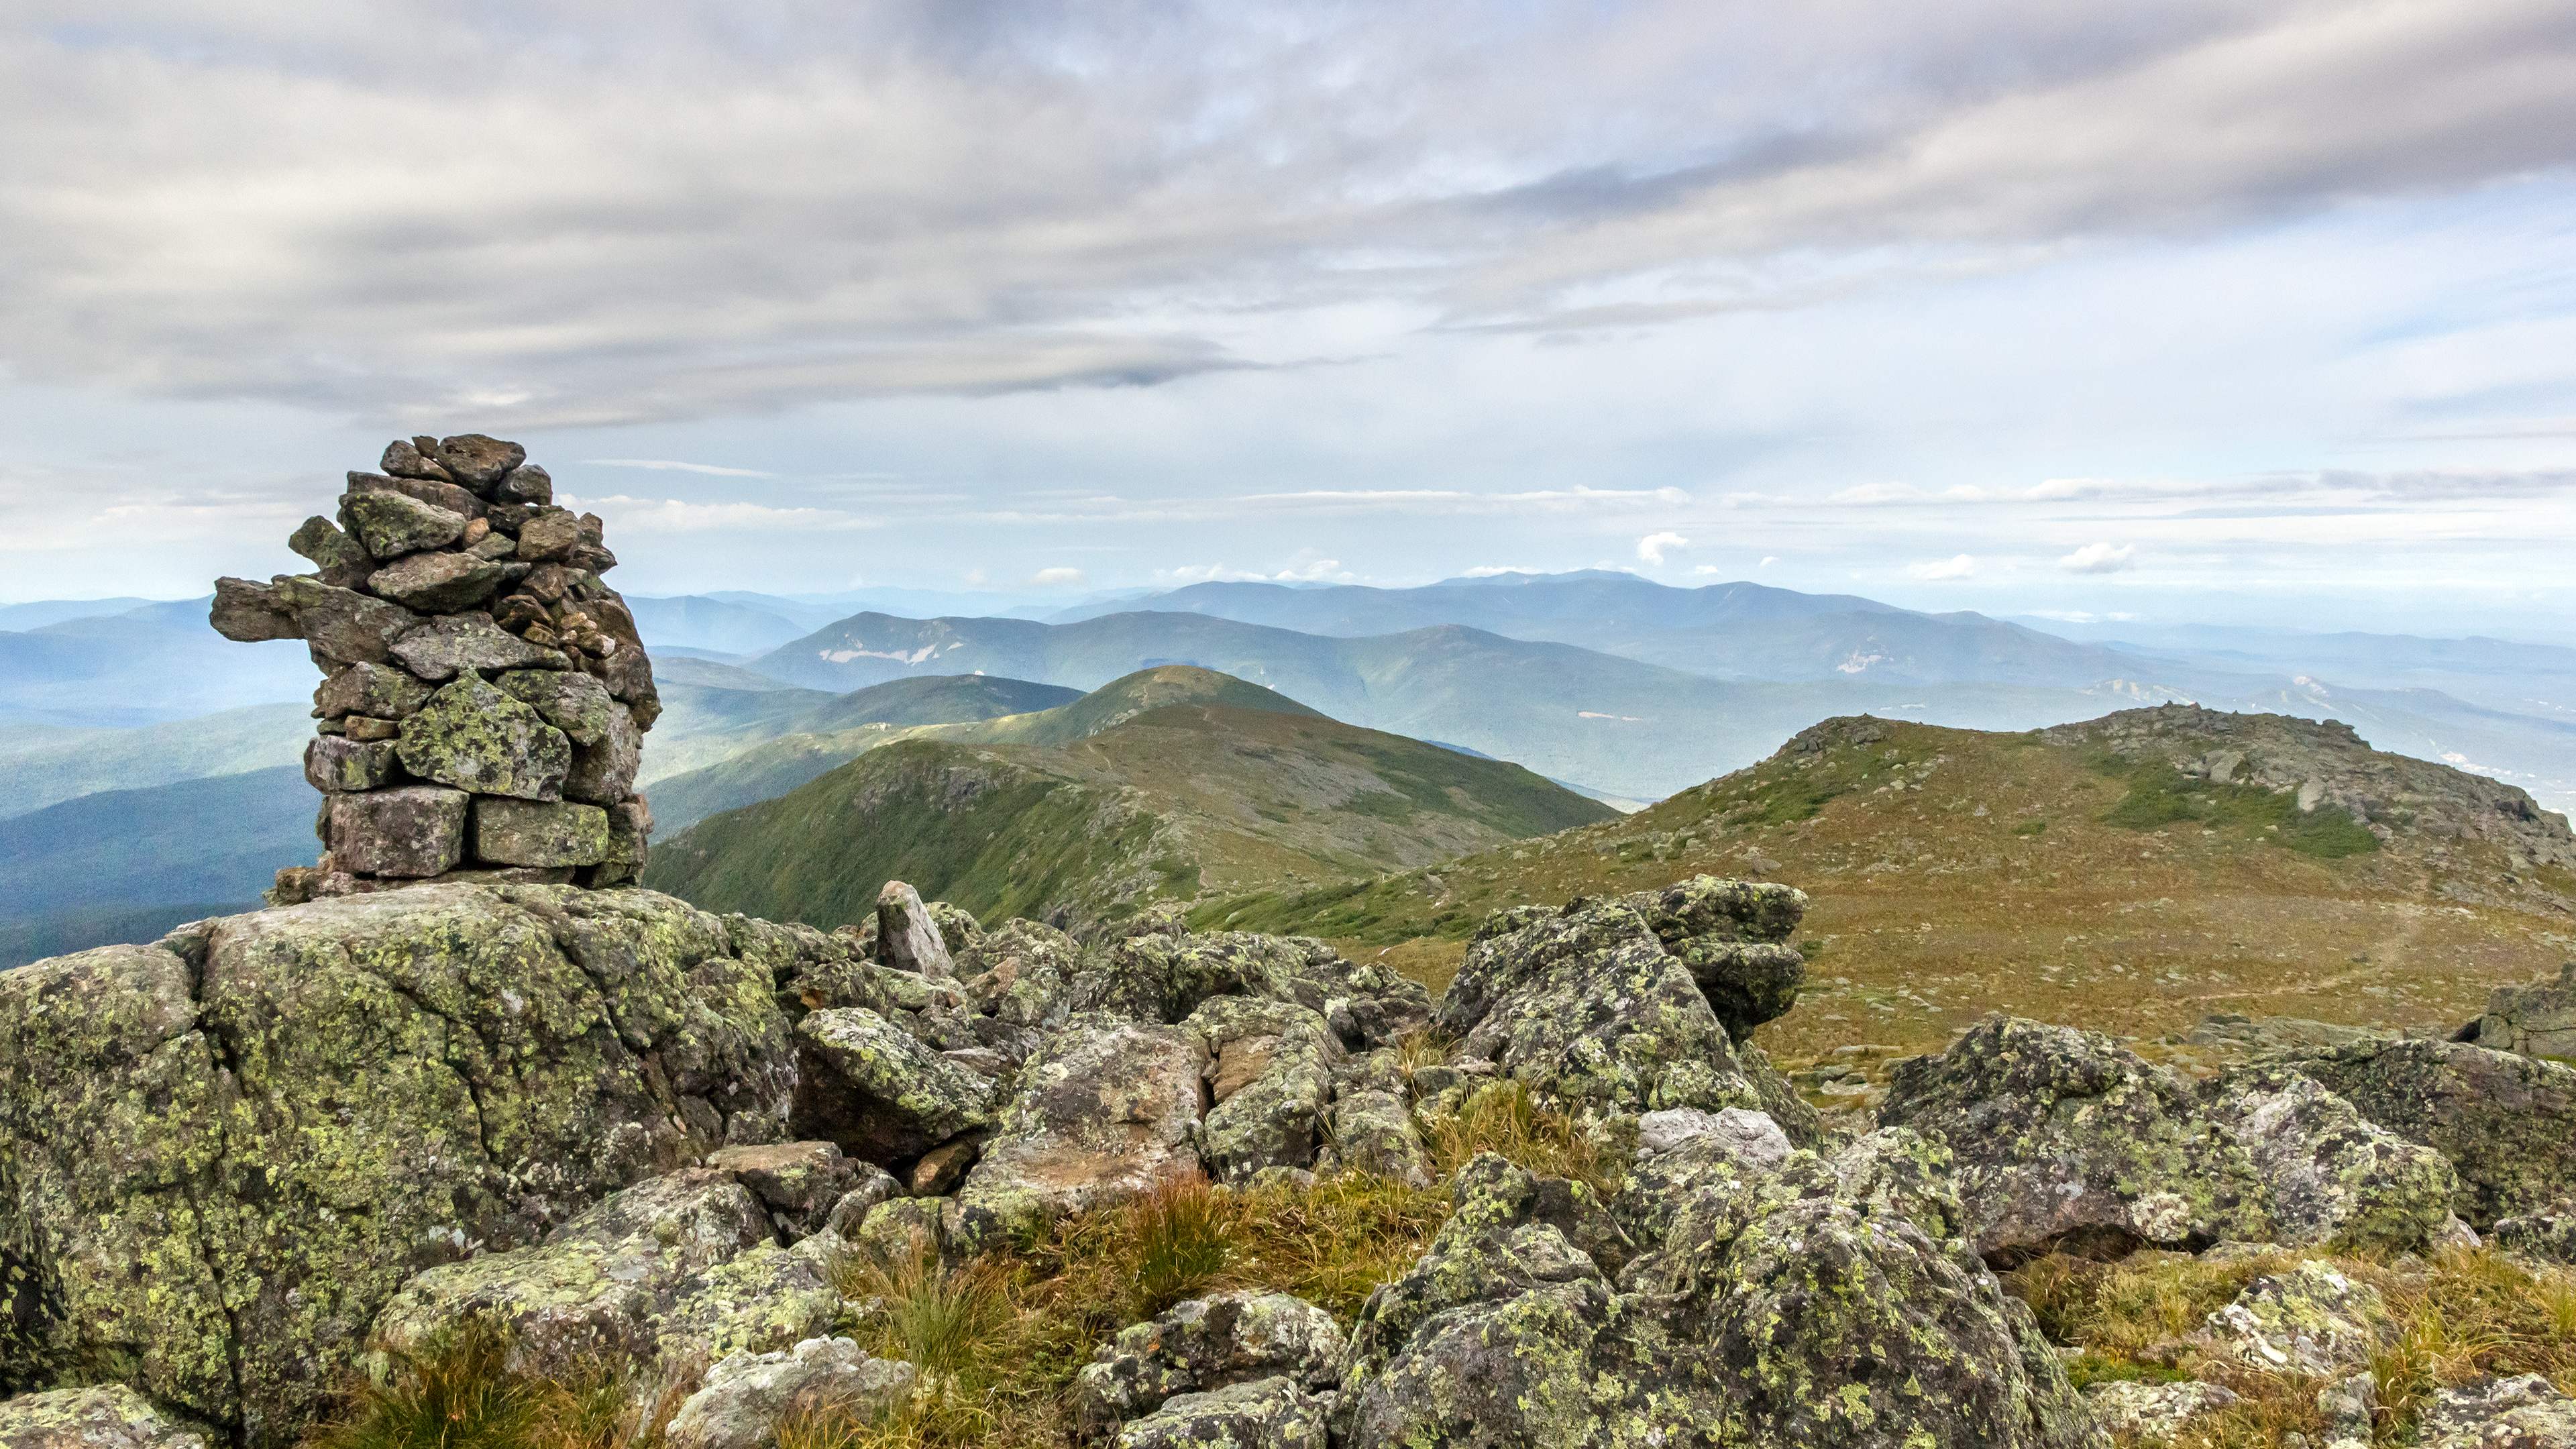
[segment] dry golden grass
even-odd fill
[[[2084,1350],[2068,1367],[2074,1380],[2203,1378],[2229,1386],[2243,1402],[2186,1426],[2175,1449],[2277,1449],[2288,1433],[2316,1436],[2321,1427],[2315,1400],[2325,1381],[2203,1358],[2186,1339],[2257,1276],[2280,1271],[2294,1260],[2274,1256],[2213,1265],[2182,1254],[2145,1252],[2108,1264],[2051,1255],[2006,1274],[2006,1287],[2026,1302],[2051,1340]],[[2391,1314],[2391,1330],[2367,1363],[2381,1407],[2375,1435],[2382,1444],[2410,1443],[2415,1423],[2438,1389],[2489,1376],[2540,1373],[2576,1393],[2576,1270],[2532,1271],[2485,1250],[2441,1252],[2430,1260],[2336,1257],[2337,1269],[2378,1289]]]
[[[1804,889],[1812,900],[1799,943],[1809,956],[1809,985],[1797,1007],[1757,1037],[1776,1063],[1794,1070],[1848,1045],[1874,1045],[1874,1059],[1938,1050],[1989,1010],[2085,1027],[2143,1043],[2186,1032],[2210,1013],[2295,1017],[2379,1028],[2453,1028],[2481,1012],[2492,989],[2548,977],[2576,948],[2576,924],[2559,903],[2576,892],[2566,872],[2516,867],[2492,846],[2446,841],[2442,860],[2406,834],[2381,851],[2325,860],[2272,844],[2260,828],[2209,829],[2188,820],[2143,830],[2107,823],[2128,788],[2071,751],[2009,736],[1891,722],[1880,745],[1841,753],[1827,789],[1817,771],[1767,761],[1619,821],[1501,847],[1366,886],[1246,904],[1248,925],[1323,935],[1355,960],[1380,956],[1438,993],[1454,972],[1467,932],[1493,908],[1654,889],[1697,873],[1772,879]],[[2208,1052],[2150,1046],[2185,1069],[2206,1064]]]

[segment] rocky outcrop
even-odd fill
[[[1746,887],[1699,876],[1668,891],[1612,900],[1578,899],[1556,913],[1527,907],[1499,913],[1480,928],[1434,1018],[1434,1027],[1458,1040],[1460,1056],[1490,1062],[1555,1106],[1595,1122],[1669,1108],[1761,1107],[1761,1094],[1732,1049],[1734,1029],[1787,1007],[1776,992],[1726,976],[1742,935],[1794,924],[1804,897],[1777,887]],[[1719,992],[1731,1015],[1723,1020],[1693,968],[1694,958],[1713,979],[1738,980]]]
[[[2283,1067],[2255,1067],[2220,1078],[2202,1089],[2213,1119],[2230,1131],[2245,1149],[2266,1188],[2273,1226],[2269,1237],[2282,1244],[2413,1250],[2431,1241],[2451,1218],[2458,1178],[2443,1155],[2366,1121],[2353,1106],[2309,1078]]]
[[[977,1235],[1034,1225],[1049,1217],[1115,1203],[1170,1184],[1204,1181],[1205,1169],[1193,1145],[1199,1125],[1208,1055],[1202,1038],[1179,1027],[1149,1025],[1095,1014],[1074,1017],[1024,1069],[1018,1094],[1002,1112],[996,1134],[969,1175],[958,1199]]]
[[[2384,836],[2396,820],[2419,838],[2482,843],[2502,848],[2512,860],[2576,868],[2576,845],[2565,816],[2544,810],[2520,787],[2415,758],[2372,750],[2349,724],[2269,714],[2239,714],[2179,704],[2115,712],[2098,720],[2055,726],[2042,733],[2049,744],[2111,753],[2129,761],[2166,763],[2183,775],[2291,796],[2302,814],[2331,809]]]
[[[1354,1336],[1353,1361],[1334,1414],[1340,1444],[1686,1443],[2099,1445],[2106,1442],[2020,1303],[2007,1297],[1959,1232],[1963,1215],[1939,1184],[1944,1154],[1910,1134],[1878,1134],[1829,1161],[1801,1151],[1774,1173],[1667,1176],[1667,1189],[1681,1196],[1668,1228],[1612,1279],[1582,1242],[1624,1233],[1596,1201],[1486,1157],[1459,1176],[1456,1211],[1419,1267],[1371,1296]],[[1727,1155],[1735,1139],[1708,1135],[1711,1157]]]
[[[2510,1052],[2576,1065],[2576,962],[2568,962],[2555,982],[2519,987],[2499,987],[2492,992],[2487,1012],[2463,1031],[2458,1039],[2493,1050]]]
[[[646,892],[447,884],[341,898],[202,923],[155,946],[102,948],[0,974],[0,1128],[10,1148],[0,1218],[20,1309],[0,1367],[15,1384],[42,1388],[88,1363],[123,1362],[123,1381],[156,1402],[266,1445],[293,1439],[349,1366],[370,1325],[408,1277],[447,1262],[536,1244],[605,1195],[727,1145],[783,1138],[796,1067],[770,973],[738,958],[722,921]]]
[[[599,518],[553,507],[551,481],[513,442],[467,435],[394,442],[383,457],[384,474],[350,473],[337,518],[310,517],[289,541],[319,572],[258,582],[219,579],[210,623],[233,640],[304,639],[326,677],[313,696],[318,736],[307,749],[306,777],[329,800],[320,825],[325,851],[316,866],[282,869],[271,900],[280,904],[372,891],[464,872],[595,886],[633,883],[643,867],[651,814],[633,788],[643,735],[661,711],[650,665],[624,600],[599,578],[617,562],[604,545]]]
[[[2368,1120],[2410,1141],[2435,1149],[2450,1161],[2458,1177],[2453,1211],[2481,1230],[2503,1218],[2549,1209],[2576,1179],[2576,1068],[2469,1044],[2416,1040],[2360,1044],[2295,1059],[2288,1064],[2348,1101]]]
[[[1344,1334],[1325,1310],[1285,1293],[1230,1292],[1182,1302],[1153,1320],[1123,1329],[1075,1378],[1072,1400],[1075,1437],[1085,1443],[1116,1438],[1122,1426],[1154,1414],[1175,1397],[1276,1380],[1310,1396],[1339,1385],[1348,1349]]]
[[[657,1177],[609,1197],[535,1246],[479,1256],[414,1275],[375,1319],[369,1348],[380,1355],[414,1351],[446,1327],[470,1318],[497,1325],[508,1337],[512,1370],[562,1381],[613,1366],[641,1373],[638,1401],[649,1404],[702,1365],[736,1353],[778,1352],[828,1331],[842,1307],[830,1276],[835,1242],[810,1238],[792,1250],[781,1245],[760,1200],[726,1172],[701,1167]]]
[[[1945,1142],[1958,1159],[1958,1193],[1968,1216],[1967,1236],[1991,1259],[2008,1264],[2057,1248],[2116,1257],[2139,1245],[2203,1247],[2223,1239],[2263,1241],[2273,1228],[2264,1181],[2243,1145],[2203,1111],[2190,1086],[2098,1034],[1991,1016],[1974,1026],[1944,1054],[1913,1059],[1899,1067],[1878,1119],[1883,1126],[1909,1128]]]

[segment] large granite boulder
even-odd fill
[[[637,1401],[648,1405],[701,1366],[737,1352],[756,1355],[782,1351],[829,1331],[842,1306],[831,1279],[836,1242],[813,1237],[791,1249],[780,1245],[761,1201],[725,1171],[699,1167],[652,1178],[607,1198],[536,1245],[431,1268],[406,1281],[374,1321],[370,1350],[388,1356],[416,1350],[442,1330],[470,1318],[494,1324],[506,1334],[512,1371],[559,1380],[607,1371],[633,1380]]]
[[[2576,1064],[2576,962],[2565,963],[2556,982],[2494,989],[2486,1013],[2462,1032],[2461,1039],[2486,1048]]]
[[[2502,1218],[2546,1210],[2576,1183],[2576,1068],[2470,1044],[2417,1040],[2361,1043],[2296,1059],[2289,1064],[2351,1103],[2369,1121],[2447,1156],[2458,1175],[2453,1211],[2481,1230]]]
[[[1737,1061],[1729,1034],[1687,964],[1662,941],[1645,906],[1633,900],[1577,900],[1555,913],[1524,907],[1497,914],[1481,927],[1441,1002],[1433,1025],[1459,1042],[1457,1056],[1490,1061],[1505,1074],[1523,1081],[1547,1104],[1585,1119],[1628,1117],[1666,1108],[1760,1108],[1760,1094]]]
[[[1877,1118],[1881,1126],[1910,1128],[1946,1143],[1955,1156],[1968,1236],[1988,1258],[2008,1264],[2055,1249],[2118,1256],[2138,1246],[2202,1247],[2223,1239],[2262,1241],[2272,1229],[2268,1190],[2243,1144],[2202,1108],[2189,1084],[2097,1034],[2005,1017],[1989,1017],[1969,1029],[1947,1052],[1902,1063]]]
[[[1744,1043],[1757,1025],[1786,1014],[1795,1004],[1804,976],[1804,956],[1787,943],[1802,922],[1807,899],[1803,893],[1787,886],[1698,875],[1660,891],[1627,898],[1640,909],[1666,949],[1683,962],[1736,1043]]]
[[[838,1008],[812,1012],[796,1027],[801,1068],[794,1119],[799,1132],[836,1142],[848,1155],[881,1165],[908,1160],[961,1134],[993,1125],[993,1088],[990,1080],[950,1060],[874,1011],[863,1008]]]
[[[2448,1224],[2458,1181],[2450,1163],[2437,1151],[2408,1141],[2363,1119],[2352,1105],[2296,1071],[2276,1066],[2257,1066],[2226,1075],[2202,1087],[2211,1115],[2237,1137],[2267,1187],[2274,1226],[2269,1239],[2290,1246],[2329,1245],[2403,1251],[2421,1248]]]
[[[102,948],[0,974],[0,1142],[8,1180],[0,1211],[18,1313],[0,1348],[0,1379],[42,1388],[104,1361],[146,1396],[263,1447],[293,1441],[350,1370],[369,1325],[411,1275],[451,1260],[533,1244],[607,1194],[725,1144],[782,1138],[796,1071],[770,975],[737,959],[719,920],[652,892],[432,884],[203,922],[155,946]]]
[[[1022,1069],[1019,1089],[958,1196],[971,1234],[1015,1230],[1057,1215],[1116,1204],[1164,1186],[1202,1181],[1206,1172],[1196,1149],[1208,1057],[1204,1039],[1185,1029],[1086,1013],[1072,1018]]]
[[[1332,1064],[1345,1053],[1322,1015],[1295,1003],[1227,995],[1203,1001],[1182,1026],[1204,1040],[1209,1056],[1209,1110],[1205,1118],[1202,1154],[1210,1173],[1227,1182],[1243,1181],[1267,1167],[1310,1168],[1329,1133],[1328,1116],[1334,1090]]]
[[[2107,1441],[2024,1307],[2004,1292],[1964,1236],[1965,1215],[1944,1184],[1948,1156],[1934,1143],[1900,1132],[1876,1134],[1829,1160],[1798,1151],[1772,1172],[1713,1172],[1667,1186],[1687,1197],[1614,1280],[1584,1242],[1618,1230],[1597,1202],[1487,1157],[1459,1175],[1456,1211],[1416,1270],[1373,1294],[1353,1335],[1353,1360],[1336,1407],[1336,1442],[1347,1446],[1752,1443],[1809,1446],[2103,1446]],[[1739,1142],[1713,1133],[1675,1147],[1743,1165]]]

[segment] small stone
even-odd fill
[[[470,491],[451,482],[353,472],[346,474],[347,493],[389,493],[402,495],[471,519],[483,517],[488,512],[483,501]]]
[[[606,812],[595,806],[564,802],[548,802],[486,796],[474,801],[473,854],[476,861],[493,864],[543,866],[578,866],[598,863],[607,854],[608,830]]]
[[[421,553],[408,556],[370,576],[367,586],[380,596],[425,613],[450,613],[469,608],[490,596],[499,587],[515,580],[517,565],[490,562],[464,553]]]
[[[541,625],[547,623],[548,615],[544,603],[529,594],[522,592],[508,595],[495,604],[492,611],[495,622],[503,629],[513,633],[522,633],[532,625]]]
[[[1727,1108],[1715,1113],[1685,1108],[1649,1112],[1640,1117],[1640,1149],[1650,1152],[1663,1152],[1700,1138],[1722,1139],[1732,1156],[1754,1168],[1774,1168],[1795,1150],[1784,1132],[1769,1115],[1743,1108]]]
[[[504,476],[491,491],[494,502],[535,506],[549,506],[553,500],[551,480],[546,470],[536,464],[523,464]]]
[[[573,514],[559,508],[545,507],[537,510],[521,527],[517,536],[518,557],[525,561],[536,562],[560,560],[581,542],[579,521]]]
[[[400,477],[448,482],[453,481],[447,470],[431,456],[426,456],[418,445],[412,441],[397,439],[386,448],[379,466],[385,474]]]
[[[614,718],[624,714],[602,685],[587,674],[569,671],[512,671],[496,675],[491,682],[503,692],[535,709],[548,723],[563,731],[576,745],[594,745],[611,735]]]
[[[309,742],[304,757],[305,777],[314,788],[327,794],[375,790],[390,784],[398,774],[393,744],[388,741],[360,742],[350,738],[318,737]]]
[[[707,1167],[731,1173],[800,1239],[824,1227],[839,1203],[858,1183],[864,1165],[847,1158],[835,1144],[824,1140],[778,1144],[735,1146],[720,1149],[706,1157]]]
[[[571,765],[563,786],[569,798],[602,805],[622,804],[630,794],[641,763],[642,734],[625,708],[611,704],[606,728],[595,744],[574,744]]]
[[[336,719],[353,714],[392,720],[405,718],[416,712],[432,693],[431,687],[399,668],[359,662],[332,673],[314,692],[314,703],[324,719]]]
[[[352,588],[362,583],[375,567],[374,561],[360,545],[330,520],[317,515],[308,518],[288,540],[291,550],[317,564],[324,584],[344,588]]]
[[[352,740],[367,742],[391,741],[399,737],[401,727],[398,721],[359,715],[350,715],[335,723],[340,734]]]
[[[953,1140],[922,1154],[913,1166],[907,1186],[911,1195],[917,1197],[944,1196],[954,1191],[980,1154],[980,1141],[976,1136]]]
[[[440,439],[437,456],[458,482],[479,493],[486,493],[513,469],[525,462],[526,452],[520,445],[479,434],[467,434]]]
[[[568,740],[532,709],[472,674],[440,688],[418,712],[402,723],[399,753],[404,768],[415,776],[488,795],[539,801],[559,801],[572,754]],[[601,858],[596,849],[579,860],[481,855],[483,859],[512,864],[587,864]],[[603,814],[597,824],[599,846],[604,849],[606,824]]]
[[[493,533],[467,546],[464,550],[471,556],[493,562],[514,560],[516,552],[516,544],[512,539]]]
[[[470,522],[465,515],[394,492],[367,492],[344,495],[341,511],[343,523],[371,557],[388,562],[423,550],[442,549],[459,539]]]
[[[649,659],[644,649],[621,647],[616,653],[587,666],[614,697],[628,704],[639,729],[650,730],[662,710]]]
[[[992,1125],[993,1087],[986,1079],[942,1059],[927,1046],[874,1011],[856,1007],[813,1011],[796,1027],[799,1067],[791,1129],[803,1136],[833,1140],[850,1156],[881,1163],[914,1157],[964,1132]]]
[[[825,1225],[825,1229],[846,1240],[855,1241],[868,1213],[879,1204],[903,1195],[903,1185],[889,1173],[873,1164],[851,1160],[857,1182],[833,1206]]]
[[[461,547],[470,549],[492,535],[492,529],[488,518],[476,517],[470,521],[458,540]]]
[[[703,1387],[684,1401],[661,1436],[665,1449],[766,1449],[779,1443],[779,1427],[797,1417],[828,1411],[848,1413],[865,1423],[888,1411],[911,1394],[916,1372],[913,1364],[870,1357],[848,1338],[813,1338],[795,1344],[792,1349],[758,1354],[738,1350],[707,1370]]]
[[[632,796],[625,801],[606,807],[609,825],[608,847],[602,863],[639,867],[645,864],[652,822],[649,806],[642,796]]]
[[[2320,1376],[2364,1362],[2389,1319],[2378,1291],[2320,1262],[2307,1261],[2282,1274],[2257,1277],[2231,1305],[2209,1315],[2200,1337],[2224,1356],[2259,1370]]]
[[[401,638],[390,651],[414,675],[434,681],[450,679],[461,672],[570,668],[570,661],[559,652],[534,646],[499,629],[487,615],[465,614],[437,618]]]
[[[2422,1417],[2415,1441],[2425,1449],[2576,1449],[2576,1399],[2562,1393],[2544,1376],[2536,1373],[2513,1377],[2486,1378],[2438,1391]]]
[[[463,854],[468,797],[463,791],[428,786],[410,786],[362,793],[333,795],[329,798],[331,855],[341,869],[379,876],[421,878],[439,875],[458,863]]]
[[[877,905],[880,959],[885,965],[936,979],[954,979],[954,962],[917,890],[906,882],[889,880],[881,889]]]
[[[278,576],[265,586],[238,579],[219,579],[209,623],[227,638],[243,641],[283,638],[304,638],[315,661],[327,670],[355,662],[389,663],[394,644],[422,626],[421,618],[398,605],[304,577]]]
[[[134,1390],[119,1383],[83,1388],[68,1388],[20,1395],[0,1404],[0,1444],[12,1449],[206,1449],[203,1435],[165,1417]]]

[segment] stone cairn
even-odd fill
[[[309,518],[288,541],[317,571],[262,583],[218,579],[210,623],[230,640],[303,639],[326,678],[314,693],[318,735],[306,748],[305,776],[326,797],[316,828],[325,848],[317,866],[282,869],[268,899],[279,905],[435,880],[510,881],[612,886],[633,883],[643,868],[651,819],[644,797],[633,792],[643,737],[661,711],[650,664],[627,606],[600,576],[615,565],[598,518],[554,506],[551,479],[517,444],[473,434],[392,442],[377,473],[349,472],[337,519]]]

